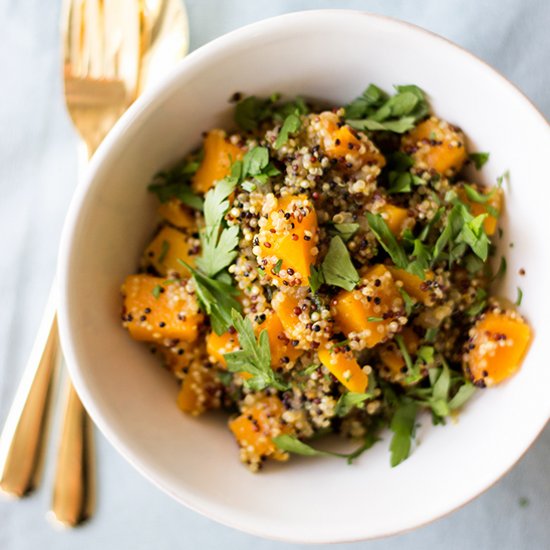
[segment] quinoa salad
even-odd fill
[[[169,170],[159,173],[149,187],[158,200],[159,224],[141,259],[139,271],[124,280],[122,322],[132,338],[145,342],[180,384],[176,405],[187,414],[197,416],[216,408],[225,411],[243,463],[256,472],[270,459],[284,462],[292,454],[341,457],[350,463],[377,442],[385,429],[390,428],[390,464],[394,467],[409,456],[415,444],[415,431],[422,409],[430,414],[433,424],[446,424],[475,393],[505,380],[518,370],[532,338],[530,327],[515,308],[521,304],[521,289],[515,303],[491,294],[492,283],[504,275],[507,262],[496,254],[496,244],[503,233],[498,221],[504,206],[503,176],[490,188],[479,185],[473,177],[489,159],[489,154],[468,151],[462,129],[433,115],[424,92],[415,85],[396,86],[392,95],[371,84],[362,95],[346,106],[319,105],[300,98],[285,101],[278,93],[268,98],[234,94],[234,128],[205,130],[201,147]],[[346,452],[325,451],[324,436],[331,433],[348,440]]]

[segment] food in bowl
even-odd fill
[[[140,273],[128,276],[123,285],[123,324],[134,339],[146,342],[182,383],[177,402],[182,410],[195,416],[220,407],[230,412],[229,427],[239,444],[241,460],[256,472],[267,459],[288,460],[289,453],[340,456],[351,462],[375,443],[385,426],[394,432],[390,446],[392,467],[409,457],[420,409],[430,410],[434,424],[443,424],[480,388],[499,383],[517,371],[531,341],[531,329],[512,304],[491,294],[490,284],[504,272],[505,260],[494,274],[489,261],[500,232],[498,221],[503,205],[502,177],[491,190],[474,183],[464,169],[483,166],[488,154],[467,152],[465,134],[457,127],[432,115],[423,91],[414,85],[398,86],[393,96],[372,85],[348,106],[327,110],[298,98],[284,103],[277,94],[269,98],[234,96],[236,130],[210,129],[204,136],[203,147],[156,177],[150,188],[159,198],[160,225],[142,257]],[[310,443],[330,431],[360,442],[350,453],[323,452]]]

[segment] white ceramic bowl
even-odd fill
[[[545,120],[516,88],[485,64],[458,47],[419,28],[386,18],[352,11],[312,11],[273,18],[233,32],[191,53],[161,85],[136,103],[113,130],[93,159],[87,180],[78,188],[66,224],[61,248],[59,321],[63,346],[75,386],[91,416],[113,444],[138,470],[178,501],[222,523],[260,536],[310,543],[359,540],[393,534],[422,525],[453,510],[480,494],[511,468],[537,436],[549,418],[550,338],[548,331],[550,251],[547,240],[549,193],[547,160],[550,149],[550,130]],[[487,184],[508,168],[510,172],[503,249],[509,261],[503,292],[514,300],[517,285],[525,291],[522,308],[537,334],[521,371],[512,380],[477,396],[454,424],[434,428],[426,417],[419,432],[421,443],[409,460],[393,470],[389,465],[387,437],[351,467],[338,460],[294,458],[287,464],[270,467],[260,475],[252,475],[239,463],[236,445],[221,416],[187,417],[176,408],[177,384],[143,345],[131,341],[120,325],[120,285],[126,274],[133,272],[154,225],[155,201],[145,189],[152,175],[198,145],[202,131],[232,124],[229,98],[234,91],[268,95],[277,90],[289,96],[300,94],[342,104],[358,95],[371,81],[389,90],[394,83],[415,83],[428,92],[435,113],[463,128],[469,137],[472,150],[491,151],[491,160],[482,173]],[[527,275],[517,275],[522,266]]]

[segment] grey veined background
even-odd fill
[[[54,271],[59,235],[76,177],[75,136],[64,110],[60,77],[59,24],[59,0],[0,0],[0,419],[2,425],[39,323]],[[188,0],[192,50],[226,32],[259,19],[301,9],[347,7],[391,15],[422,26],[455,41],[491,64],[520,87],[549,119],[550,113],[550,0]],[[43,484],[37,493],[21,502],[0,501],[0,550],[44,549],[173,549],[282,550],[301,547],[257,539],[214,523],[178,505],[139,476],[98,433],[98,509],[91,523],[73,532],[54,531],[44,518],[50,502],[53,453],[48,462]],[[385,540],[337,546],[333,549],[392,550],[547,549],[550,545],[550,431],[548,427],[517,467],[488,492],[449,517],[411,533]]]

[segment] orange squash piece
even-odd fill
[[[307,300],[300,300],[296,293],[290,291],[284,292],[279,290],[273,297],[271,304],[282,325],[284,332],[291,341],[291,346],[306,351],[311,350],[313,345],[318,345],[325,342],[330,335],[325,331],[315,331],[313,323],[303,321],[300,317],[303,313],[301,305],[307,305]]]
[[[384,266],[379,264],[368,269],[362,277],[358,287],[351,291],[342,291],[332,300],[331,311],[338,329],[348,336],[352,333],[359,337],[361,347],[371,348],[393,335],[391,323],[395,323],[394,318],[402,314],[404,307],[403,300],[389,270]]]
[[[465,369],[474,383],[490,386],[501,382],[515,373],[520,367],[532,338],[531,329],[518,313],[512,311],[504,312],[490,312],[481,317],[469,333],[468,350],[465,363]]]
[[[196,229],[196,221],[189,208],[176,198],[173,198],[166,202],[159,205],[157,212],[162,218],[178,228],[193,231]]]
[[[431,169],[445,176],[451,176],[459,172],[467,158],[467,151],[465,145],[465,136],[460,130],[434,116],[420,123],[402,138],[402,148],[406,154],[411,154],[417,167],[421,169]]]
[[[229,427],[241,448],[241,460],[258,468],[263,459],[267,457],[282,461],[288,460],[288,454],[278,448],[271,439],[289,431],[288,426],[283,423],[282,416],[285,409],[281,401],[276,396],[260,396],[253,404],[242,406],[242,413],[237,417],[229,422]]]
[[[328,347],[323,347],[318,352],[318,357],[321,362],[338,380],[342,384],[350,391],[360,393],[364,393],[368,386],[368,376],[364,373],[351,352],[342,348],[334,347],[331,349]]]
[[[291,345],[290,339],[285,333],[282,322],[276,313],[272,312],[267,314],[264,322],[257,327],[257,333],[261,332],[262,330],[266,330],[268,335],[271,354],[271,365],[273,369],[283,367],[289,362],[293,362],[302,355],[303,351]]]
[[[157,235],[150,244],[145,251],[144,256],[146,262],[154,267],[157,272],[164,276],[174,272],[183,277],[190,277],[189,270],[177,260],[182,260],[194,268],[198,250],[191,254],[192,249],[191,238],[187,235],[171,227],[165,226]]]
[[[429,270],[425,272],[425,279],[423,280],[414,274],[408,272],[408,271],[391,266],[387,266],[395,281],[399,281],[403,284],[403,289],[413,298],[426,305],[433,305],[433,299],[431,289],[434,277],[434,273]]]
[[[218,181],[229,175],[232,163],[241,159],[244,155],[243,151],[238,147],[229,142],[224,131],[217,129],[213,129],[207,134],[204,140],[203,148],[204,152],[203,159],[199,167],[192,180],[192,187],[195,192],[204,194]]]
[[[323,150],[329,158],[347,161],[351,159],[355,169],[364,164],[376,165],[381,169],[385,164],[385,159],[373,143],[365,136],[360,137],[350,126],[341,123],[340,119],[335,113],[329,112],[320,113],[321,129],[321,146]]]
[[[397,343],[392,341],[386,343],[381,346],[379,353],[380,358],[383,364],[382,374],[388,374],[387,378],[393,381],[399,381],[404,375],[402,369],[406,367],[405,361]],[[411,327],[405,327],[401,333],[405,346],[410,355],[414,355],[418,349],[420,341],[419,338]]]
[[[267,222],[259,234],[259,243],[254,248],[259,264],[266,272],[267,277],[273,280],[278,285],[282,285],[284,280],[291,286],[308,286],[308,279],[310,275],[310,267],[315,264],[317,256],[318,229],[316,212],[310,199],[303,195],[288,195],[278,199],[268,217]]]
[[[237,351],[240,347],[237,333],[226,332],[221,335],[218,335],[212,331],[206,337],[206,349],[208,357],[211,363],[219,364],[225,368],[226,366],[226,362],[224,355],[231,352]]]
[[[198,304],[195,296],[190,294],[179,283],[167,284],[165,279],[145,274],[129,275],[123,284],[122,291],[124,298],[123,326],[129,330],[131,336],[137,340],[153,342],[161,342],[166,339],[177,339],[189,342],[195,341],[198,336],[199,325],[205,317],[199,312]],[[156,299],[155,294],[156,290],[160,290]]]
[[[380,208],[379,212],[391,231],[395,237],[399,238],[404,230],[407,226],[408,214],[408,209],[400,207],[387,203],[382,207]]]
[[[198,415],[209,409],[219,408],[221,404],[221,384],[215,374],[214,370],[203,365],[203,364],[195,362],[190,368],[183,382],[177,397],[177,405],[183,411],[194,416]]]
[[[467,195],[465,189],[459,188],[457,193],[461,201],[465,203],[470,209],[472,215],[476,217],[482,214],[488,214],[483,223],[486,234],[490,236],[494,234],[497,228],[498,218],[489,213],[487,206],[488,206],[500,213],[502,211],[503,203],[503,193],[501,189],[489,189],[486,193],[493,193],[486,203],[475,202],[470,200]]]
[[[159,346],[156,348],[157,352],[161,355],[164,360],[165,365],[175,374],[185,373],[192,362],[203,354],[204,350],[202,346],[198,346],[195,342],[189,342],[181,341],[171,347]]]

